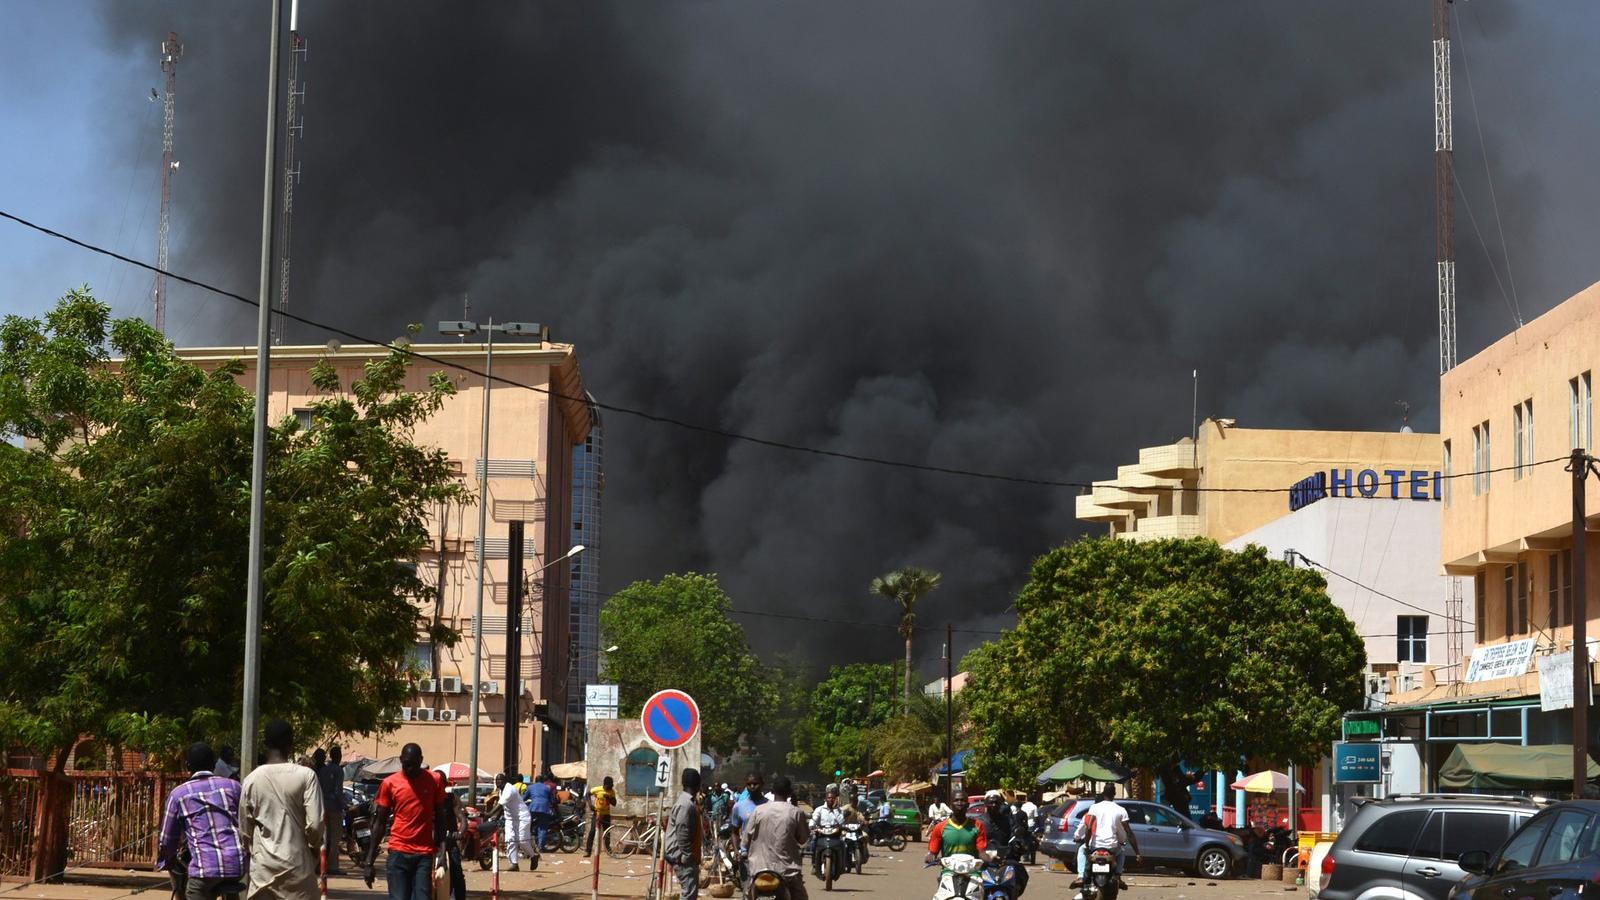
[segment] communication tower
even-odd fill
[[[154,328],[165,336],[166,289],[165,273],[168,267],[171,179],[179,164],[173,154],[173,138],[176,68],[184,49],[175,32],[170,32],[161,46],[161,67],[165,77],[165,90],[163,102],[163,142],[160,217],[158,236],[158,250],[154,300]]]
[[[285,137],[280,246],[281,254],[278,294],[274,306],[270,335],[272,345],[281,345],[287,320],[284,315],[288,305],[291,261],[291,242],[294,189],[301,177],[300,165],[296,155],[296,144],[303,131],[303,119],[299,111],[304,98],[304,86],[300,80],[299,67],[306,54],[306,41],[298,32],[298,2],[291,4],[290,40],[291,47],[286,105],[286,133]]]

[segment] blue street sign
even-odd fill
[[[1376,783],[1381,781],[1381,743],[1363,743],[1334,742],[1334,781],[1338,783]]]
[[[669,689],[655,693],[643,706],[640,718],[646,737],[659,748],[670,750],[684,746],[695,736],[699,727],[699,713],[697,705],[691,697],[682,691]]]

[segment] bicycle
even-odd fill
[[[603,832],[602,837],[606,852],[613,858],[624,859],[641,850],[650,850],[660,833],[660,824],[656,815],[651,815],[640,821],[613,824]]]

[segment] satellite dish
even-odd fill
[[[406,348],[410,346],[412,342],[407,336],[399,336],[392,343],[393,346],[401,348]]]
[[[326,347],[329,352],[335,353],[339,352],[342,347],[341,342],[336,338],[330,338],[326,343]]]

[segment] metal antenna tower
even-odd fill
[[[171,177],[180,165],[173,155],[173,136],[176,68],[184,49],[175,32],[171,32],[161,46],[161,66],[165,79],[161,199],[158,238],[158,253],[154,300],[154,328],[165,336],[166,288],[165,272],[168,268]]]
[[[1465,654],[1463,631],[1464,603],[1460,577],[1450,577],[1448,584],[1446,603],[1447,635],[1446,665],[1454,668],[1453,680],[1458,683],[1465,683],[1465,673],[1462,669],[1462,660]]]
[[[1437,292],[1438,296],[1440,375],[1457,365],[1457,313],[1456,268],[1454,252],[1454,196],[1452,87],[1448,0],[1433,0],[1433,55],[1434,89]]]
[[[299,64],[306,55],[305,39],[298,33],[298,1],[291,3],[290,24],[291,48],[286,105],[281,227],[280,245],[281,249],[280,276],[271,329],[271,345],[282,344],[286,322],[284,315],[288,305],[291,261],[291,231],[295,185],[300,181],[300,165],[296,155],[296,142],[303,132],[303,118],[300,118],[299,107],[304,97],[304,87],[299,78]]]

